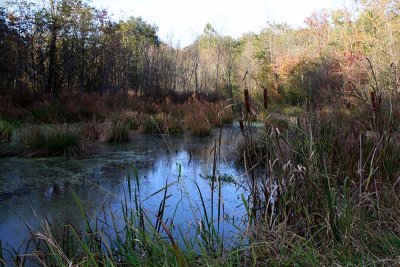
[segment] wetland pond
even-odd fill
[[[30,237],[26,224],[33,229],[41,230],[41,223],[45,218],[52,222],[67,222],[76,226],[84,225],[84,220],[72,193],[76,193],[89,217],[94,219],[104,205],[122,217],[121,206],[128,184],[128,177],[139,177],[129,183],[133,190],[139,190],[143,208],[150,218],[155,220],[164,192],[155,193],[168,184],[175,183],[169,187],[164,218],[168,218],[190,234],[190,226],[197,223],[195,214],[201,210],[199,187],[203,195],[205,206],[211,207],[211,182],[210,176],[213,172],[214,153],[212,152],[215,144],[219,142],[220,129],[214,131],[213,136],[202,138],[194,137],[187,134],[176,136],[144,135],[136,134],[129,142],[121,144],[99,144],[95,152],[82,159],[59,158],[0,158],[0,238],[3,248],[19,249]],[[220,155],[216,170],[216,176],[221,177],[222,215],[221,223],[223,235],[229,237],[236,231],[234,225],[241,225],[245,210],[242,200],[242,195],[247,195],[243,169],[235,164],[232,155],[239,137],[238,130],[231,126],[225,126],[222,131]],[[218,201],[218,192],[215,188],[214,199],[214,207]],[[217,208],[214,208],[215,219]]]

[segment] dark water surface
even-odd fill
[[[180,180],[167,190],[171,196],[168,200],[165,218],[173,218],[174,224],[189,229],[189,225],[197,224],[195,214],[200,212],[200,198],[195,182],[200,187],[207,205],[211,207],[211,197],[210,180],[206,176],[212,174],[214,156],[211,152],[220,132],[216,130],[214,136],[206,138],[197,138],[186,135],[170,137],[163,136],[137,135],[129,143],[114,145],[100,145],[96,153],[83,159],[51,158],[6,158],[0,159],[0,239],[4,247],[16,249],[30,237],[25,223],[34,229],[41,230],[41,222],[45,217],[51,221],[67,222],[77,225],[83,225],[82,216],[72,196],[72,190],[77,194],[90,218],[95,218],[100,208],[107,203],[116,214],[120,214],[121,202],[124,198],[124,191],[127,187],[127,176],[133,177],[135,168],[137,168],[142,200],[168,184]],[[225,127],[222,132],[221,155],[216,174],[224,177],[222,185],[223,213],[222,231],[225,236],[233,236],[234,228],[231,223],[239,225],[245,211],[241,199],[241,194],[246,194],[243,184],[242,170],[234,165],[231,152],[234,148],[238,137],[238,131],[231,127]],[[144,201],[143,206],[150,218],[154,218],[164,193],[159,193]],[[214,202],[217,202],[218,194],[214,194]],[[132,182],[133,191],[137,182]]]

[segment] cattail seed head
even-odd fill
[[[250,107],[250,100],[249,91],[248,89],[244,89],[245,106],[246,112],[249,113],[251,112]]]
[[[264,89],[263,95],[264,103],[264,108],[267,109],[268,107],[268,94],[267,89]]]
[[[376,93],[373,91],[371,91],[370,93],[371,101],[372,111],[375,113],[377,110]]]

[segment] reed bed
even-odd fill
[[[378,93],[376,89],[370,96],[370,102],[359,103],[357,107],[363,112],[348,112],[342,109],[319,110],[312,106],[308,106],[301,117],[294,121],[289,121],[283,126],[267,117],[263,128],[255,129],[248,118],[254,115],[254,110],[251,106],[248,94],[244,95],[246,112],[240,126],[244,141],[239,145],[237,158],[246,168],[250,193],[248,200],[249,205],[248,216],[251,227],[249,232],[251,256],[248,265],[268,265],[334,266],[396,265],[400,264],[400,224],[398,220],[400,209],[399,195],[400,191],[400,155],[394,152],[400,150],[398,124],[395,120],[396,107],[390,104],[395,99]],[[259,175],[259,170],[263,170],[266,175]]]

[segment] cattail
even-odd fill
[[[263,95],[264,103],[264,107],[267,111],[268,105],[268,94],[267,89],[264,89]]]
[[[373,91],[371,91],[370,93],[371,101],[372,111],[375,113],[377,110],[376,93]]]
[[[246,112],[249,113],[251,112],[250,107],[250,100],[249,91],[248,89],[244,89],[245,106]]]

